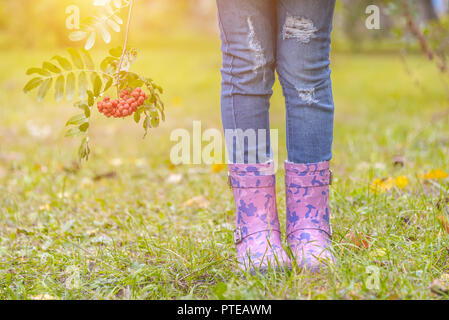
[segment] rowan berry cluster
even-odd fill
[[[143,105],[145,100],[147,97],[146,93],[141,90],[140,86],[132,91],[132,93],[125,89],[120,94],[120,99],[112,100],[106,95],[103,100],[98,102],[97,104],[99,112],[103,113],[104,115],[108,117],[123,118],[131,115],[136,112],[139,106]]]

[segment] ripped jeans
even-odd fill
[[[282,87],[286,105],[286,142],[289,161],[295,163],[312,163],[331,160],[332,154],[334,107],[330,75],[329,60],[332,25],[335,0],[217,0],[218,12],[222,43],[223,60],[221,105],[222,120],[230,163],[263,163],[271,158],[269,113],[270,101],[276,70]],[[257,132],[254,136],[250,137],[249,132]]]

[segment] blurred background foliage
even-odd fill
[[[413,46],[413,37],[408,39],[405,33],[407,26],[401,6],[405,1],[391,0],[337,0],[334,34],[334,50],[365,50],[374,51],[398,49],[404,41]],[[86,18],[92,14],[92,0],[16,0],[12,1],[0,0],[0,48],[5,49],[13,47],[30,48],[46,48],[72,45],[67,37],[68,31],[64,26],[67,15],[63,14],[68,6],[74,4],[80,7],[81,19]],[[218,34],[216,19],[216,8],[214,0],[137,0],[138,9],[133,16],[132,29],[139,31],[131,33],[132,41],[137,42],[143,47],[149,36],[190,34],[195,35],[214,36]],[[449,41],[448,22],[448,0],[408,0],[406,3],[423,32],[430,34],[430,38],[434,37],[433,41],[446,45]],[[381,30],[369,30],[364,26],[367,15],[365,11],[367,6],[376,3],[381,9]],[[113,40],[119,44],[123,40],[113,36]]]

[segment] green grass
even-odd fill
[[[191,129],[193,120],[201,120],[204,128],[220,128],[219,94],[221,57],[217,40],[188,38],[179,42],[172,39],[151,42],[149,47],[142,52],[132,69],[153,77],[166,89],[167,121],[142,141],[143,130],[131,121],[103,119],[95,114],[91,140],[93,152],[90,161],[79,168],[75,162],[77,141],[62,138],[65,121],[76,112],[70,104],[57,105],[50,99],[41,105],[20,92],[25,80],[24,69],[52,56],[51,52],[10,51],[0,53],[0,242],[0,299],[30,299],[45,294],[60,299],[212,299],[428,299],[449,297],[435,294],[430,290],[431,282],[448,272],[448,237],[437,217],[446,214],[448,180],[425,181],[417,176],[432,169],[448,170],[449,150],[448,102],[445,89],[433,67],[420,57],[408,57],[410,75],[397,55],[333,54],[333,75],[336,115],[333,168],[335,177],[331,195],[331,205],[337,267],[321,275],[302,274],[295,271],[243,277],[234,272],[232,235],[234,208],[231,193],[226,184],[226,171],[212,173],[209,166],[170,166],[170,131],[176,128]],[[272,128],[279,128],[281,145],[280,160],[285,159],[284,105],[277,83],[271,111]],[[369,187],[372,179],[406,175],[410,182],[405,189],[394,188],[386,193],[373,194]],[[370,235],[369,248],[358,249],[343,239],[351,231]],[[278,201],[281,223],[285,227],[283,171],[278,170]],[[369,289],[367,267],[379,267],[379,289]],[[210,203],[202,207],[184,205],[186,200],[203,195]],[[49,135],[32,135],[32,127],[50,127]],[[405,167],[395,167],[392,160],[396,154],[405,157]],[[170,183],[167,178],[175,173],[183,176],[179,183]]]

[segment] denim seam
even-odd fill
[[[230,67],[229,72],[230,72],[230,76],[231,90],[230,89],[231,110],[233,115],[232,120],[233,118],[233,123],[234,129],[237,129],[236,118],[234,103],[234,88],[233,81],[234,77],[233,75],[234,55],[229,54],[229,43],[225,28],[222,22],[221,13],[220,15],[220,10],[218,10],[218,14],[219,22],[221,26],[223,33],[225,45],[225,52],[227,55],[231,55]],[[234,159],[234,154],[232,154],[232,159],[229,159],[230,163],[232,163]],[[232,148],[233,146],[234,145],[232,141]]]

